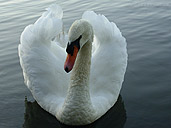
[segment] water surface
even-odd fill
[[[115,107],[109,113],[110,116],[105,117],[92,126],[91,127],[108,127],[143,128],[170,128],[171,124],[171,85],[170,87],[171,79],[171,49],[171,0],[165,0],[161,1],[157,0],[125,0],[121,1],[117,0],[94,1],[86,0],[88,1],[75,0],[67,1],[57,0],[57,2],[64,10],[64,18],[65,30],[68,31],[68,29],[75,19],[80,19],[83,12],[87,10],[93,10],[98,13],[104,14],[109,20],[115,22],[127,40],[128,46],[127,45],[129,57],[127,70],[121,93],[122,99],[117,100],[121,103],[123,109],[120,111]],[[54,0],[39,1],[25,0],[0,0],[0,114],[0,128],[7,128],[32,127],[32,123],[27,124],[26,126],[28,109],[31,111],[35,103],[31,94],[24,84],[21,67],[20,67],[17,48],[19,43],[20,34],[27,25],[35,22],[37,18],[41,15],[45,8],[56,1]],[[56,120],[46,113],[44,117],[40,118],[40,120],[47,120],[51,123],[43,126],[51,127],[53,123],[58,127],[65,127],[54,121]],[[43,110],[38,106],[36,110],[37,114],[41,114]],[[116,113],[119,112],[118,123],[117,123]],[[25,96],[27,96],[28,101],[25,102]],[[33,121],[40,122],[32,117]]]

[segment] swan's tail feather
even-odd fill
[[[100,41],[107,42],[111,42],[111,39],[113,43],[114,42],[113,39],[117,39],[115,40],[122,38],[121,32],[120,31],[117,27],[115,23],[109,21],[105,16],[100,14],[96,14],[95,12],[91,11],[87,11],[83,14],[82,18],[89,21],[93,27],[95,36],[98,38],[101,43],[103,43]]]
[[[32,25],[27,26],[21,35],[20,42],[21,40],[21,44],[24,43],[25,43],[26,47],[28,45],[32,45],[40,43],[49,44],[50,44],[50,41],[54,39],[62,30],[62,24],[63,24],[61,19],[63,15],[63,13],[62,9],[58,5],[54,4],[45,10],[47,10],[47,11],[43,13],[41,17]]]

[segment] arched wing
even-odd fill
[[[99,115],[113,106],[115,102],[116,102],[123,82],[127,64],[127,58],[126,41],[125,39],[122,35],[120,31],[115,24],[115,23],[111,22],[103,15],[98,15],[92,11],[88,11],[83,14],[82,18],[85,19],[90,22],[90,23],[93,27],[94,31],[94,38],[93,47],[92,60],[90,78],[90,83],[92,102],[99,114]]]
[[[20,42],[18,49],[21,67],[22,66],[25,83],[32,93],[38,104],[51,113],[55,115],[57,111],[63,103],[65,96],[67,92],[67,86],[69,82],[69,76],[65,73],[63,68],[64,62],[66,55],[63,47],[59,46],[60,45],[53,41],[62,31],[62,19],[61,19],[63,14],[62,10],[59,6],[55,5],[51,5],[34,24],[27,26],[21,35]]]

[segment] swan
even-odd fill
[[[115,104],[119,95],[127,65],[127,56],[126,41],[117,27],[115,23],[111,22],[103,15],[97,14],[92,11],[88,11],[84,12],[81,19],[75,21],[71,26],[69,30],[68,35],[63,32],[63,24],[62,20],[63,14],[62,8],[56,4],[54,4],[49,6],[39,19],[33,24],[27,26],[22,33],[20,39],[20,43],[18,47],[18,50],[20,62],[23,72],[24,80],[26,85],[31,92],[34,98],[41,107],[53,115],[62,123],[69,125],[84,125],[89,124],[100,118],[103,115]]]

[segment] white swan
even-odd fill
[[[103,115],[113,106],[117,99],[122,85],[127,64],[127,58],[126,41],[117,27],[113,22],[109,22],[107,18],[102,15],[98,15],[92,11],[88,11],[84,12],[82,19],[75,21],[70,28],[68,36],[68,43],[66,45],[67,35],[61,36],[60,32],[62,32],[62,19],[63,13],[61,8],[57,5],[53,3],[34,24],[27,26],[23,32],[22,32],[19,46],[18,46],[20,61],[26,85],[29,88],[38,104],[47,111],[54,115],[61,122],[70,125],[85,125],[93,122]],[[67,48],[61,47],[67,45]],[[67,58],[65,62],[67,52],[68,54]],[[72,73],[67,74],[69,71]]]

